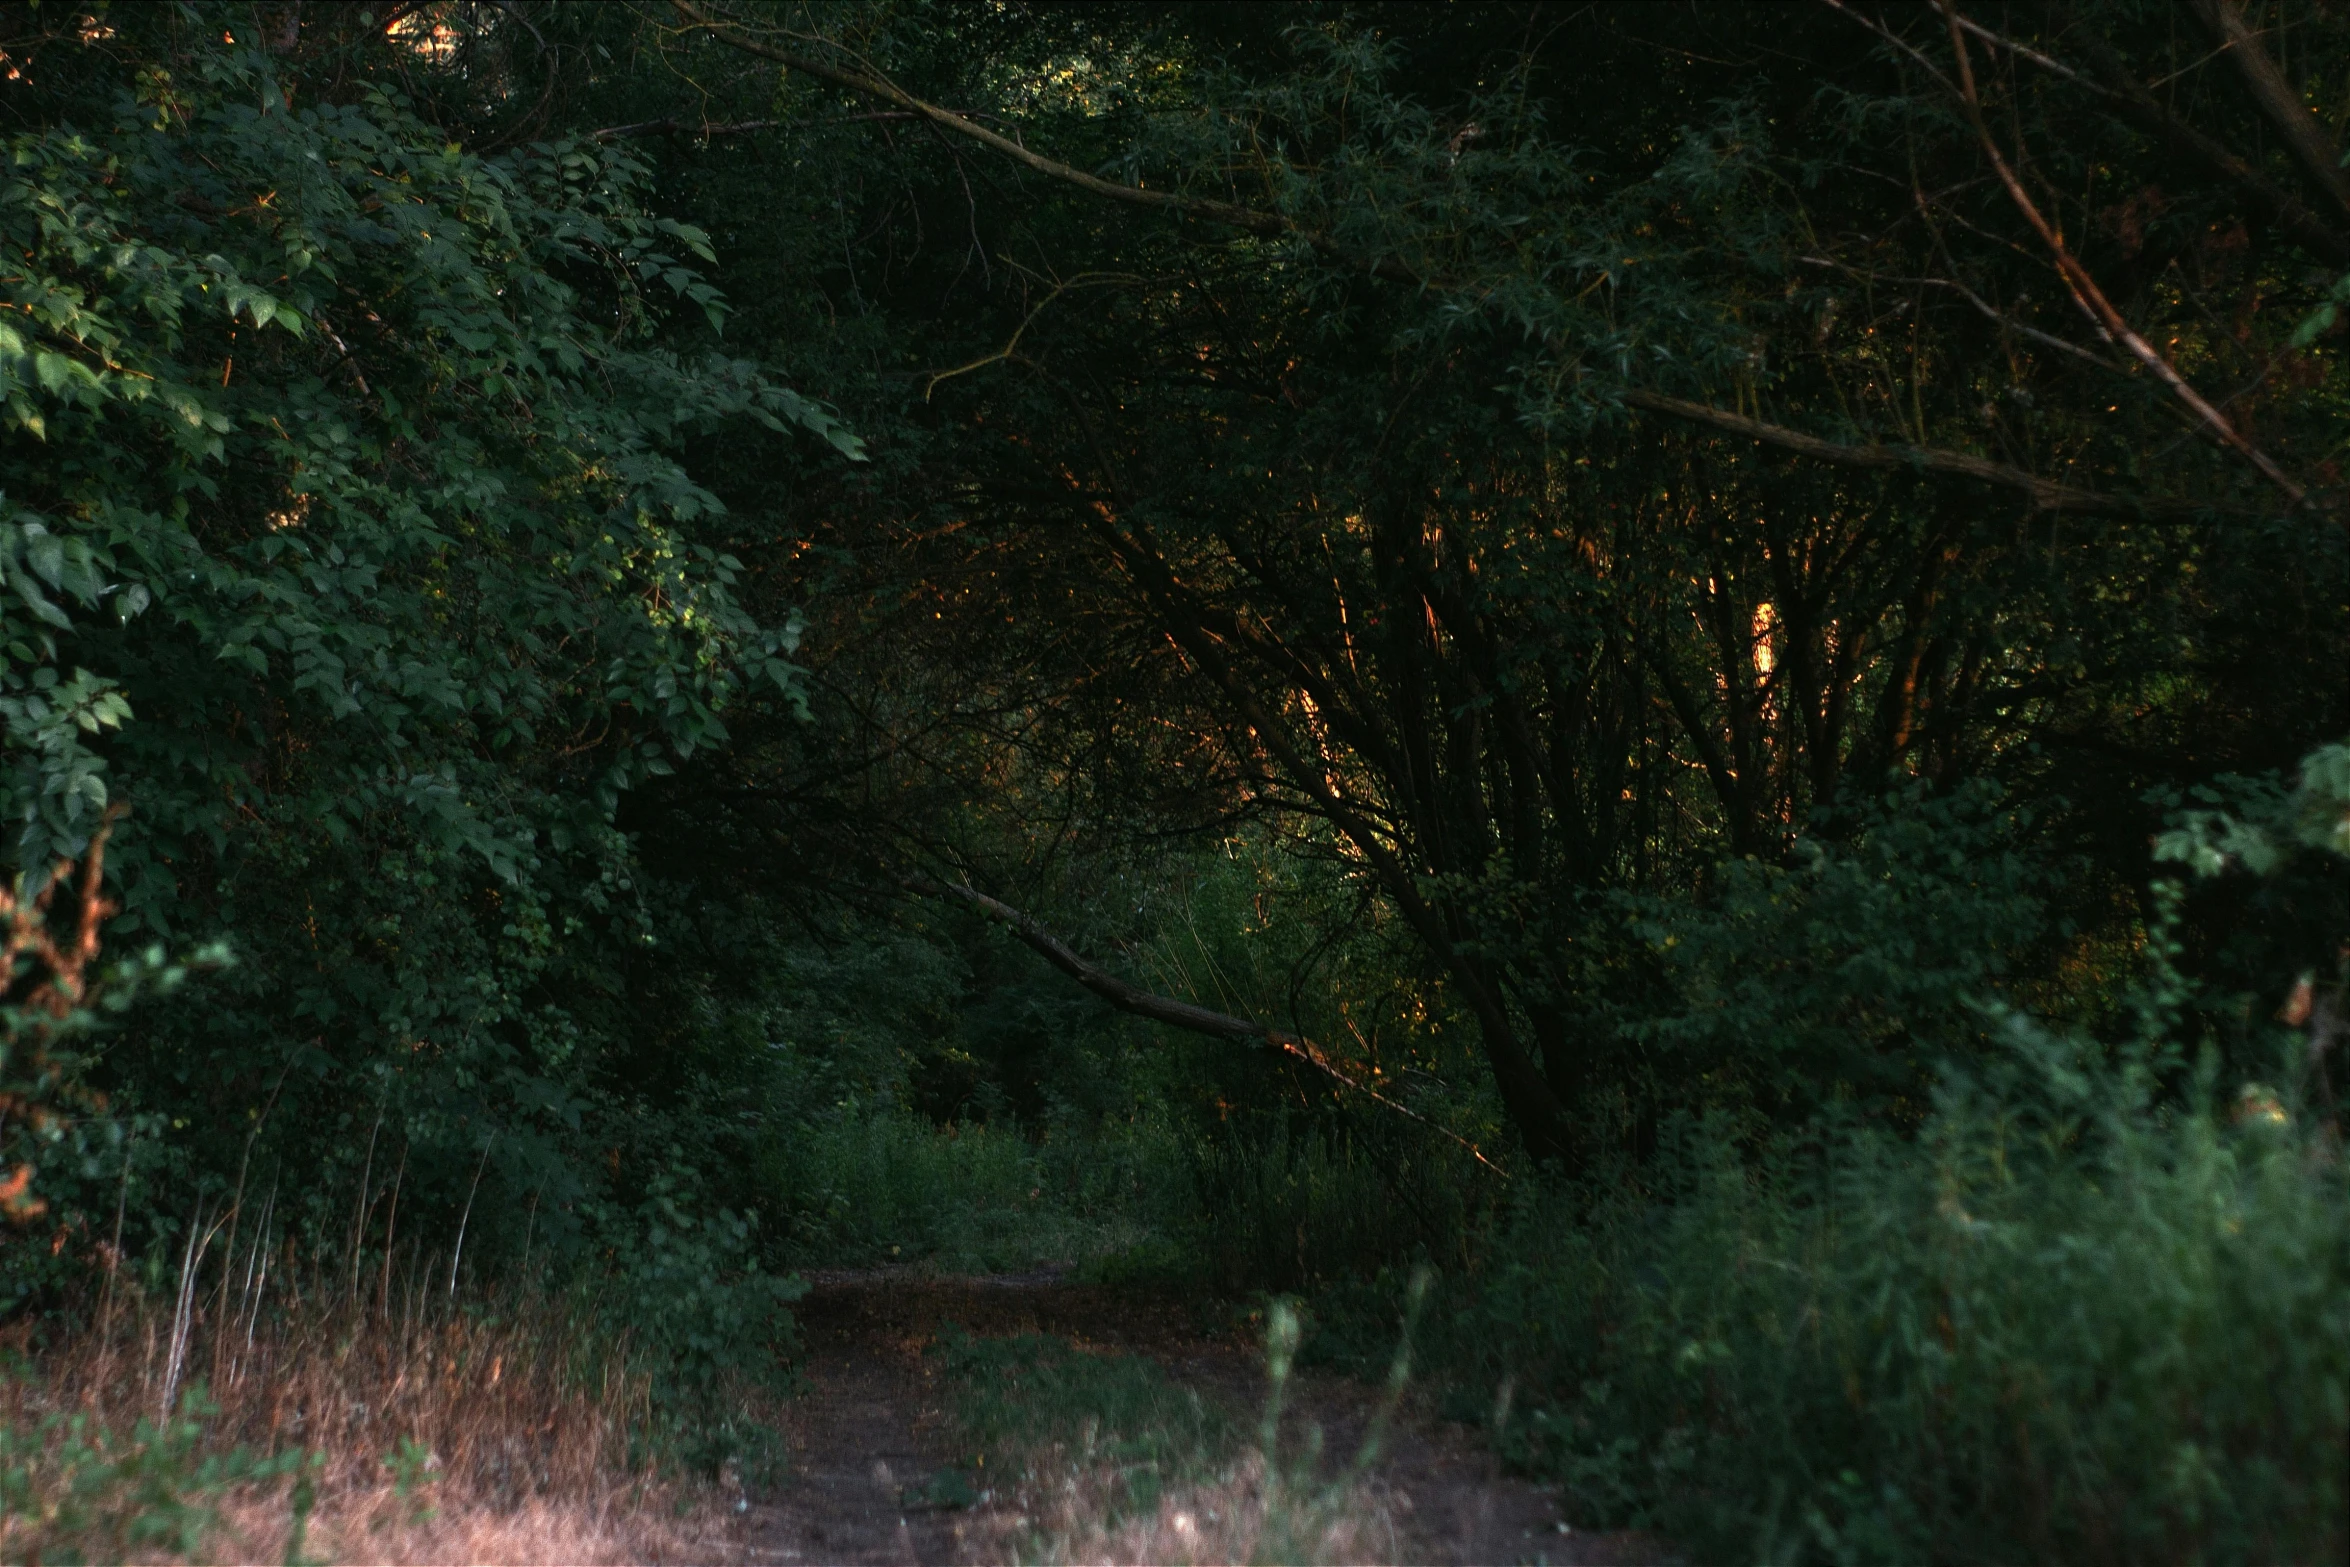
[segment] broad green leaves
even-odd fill
[[[618,720],[601,797],[723,736],[718,714],[745,677],[776,680],[775,639],[740,610],[713,552],[693,535],[724,508],[667,454],[681,436],[735,419],[774,431],[805,429],[852,458],[861,446],[825,409],[738,361],[681,359],[650,341],[666,300],[695,304],[717,321],[723,301],[692,267],[711,253],[700,231],[638,208],[643,169],[628,152],[561,140],[491,160],[447,143],[384,95],[290,110],[263,59],[227,49],[205,63],[208,82],[159,118],[126,98],[111,125],[20,134],[0,201],[0,403],[7,407],[19,519],[0,548],[12,616],[71,647],[17,639],[30,665],[85,657],[98,672],[140,662],[240,708],[270,707],[313,765],[446,778],[469,759],[501,759],[491,792],[517,798],[510,765],[542,735],[591,733]],[[163,742],[148,752],[142,788],[162,830],[199,830],[261,803],[250,787],[221,796],[189,748]],[[78,846],[62,821],[20,846],[33,857]],[[450,819],[432,791],[408,791],[420,828]],[[503,869],[513,863],[471,830],[457,835]],[[74,618],[111,598],[114,625]],[[94,763],[65,792],[95,792]],[[125,716],[83,705],[100,728]]]
[[[649,946],[652,923],[613,814],[630,788],[727,739],[726,713],[753,689],[797,699],[794,634],[745,608],[727,509],[682,455],[692,443],[813,440],[850,459],[863,449],[829,411],[746,360],[674,347],[724,317],[705,234],[647,210],[647,167],[633,151],[575,135],[480,151],[367,69],[236,44],[207,12],[124,15],[108,50],[61,44],[0,158],[0,708],[12,858],[30,868],[79,852],[111,806],[130,806],[106,866],[124,910],[107,940],[227,941],[240,961],[203,998],[108,1046],[103,1069],[121,1105],[175,1108],[156,1165],[195,1182],[232,1159],[247,1124],[181,1112],[201,1099],[285,1090],[262,1152],[319,1195],[359,1174],[352,1118],[383,1115],[418,1145],[422,1182],[440,1142],[478,1156],[484,1119],[509,1123],[500,1158],[565,1202],[595,1180],[572,1161],[582,1103],[599,1103],[602,1054],[629,1032],[595,1016],[614,965]]]

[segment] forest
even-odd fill
[[[2350,1553],[2350,153],[2350,10],[2337,0],[1661,0],[1645,3],[1130,0],[5,0],[0,5],[0,930],[0,1561],[2292,1563]]]

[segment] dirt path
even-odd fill
[[[1179,1383],[1244,1411],[1263,1398],[1263,1371],[1254,1346],[1202,1334],[1181,1308],[1118,1291],[1066,1283],[1053,1273],[948,1280],[895,1269],[813,1276],[813,1292],[799,1305],[809,1391],[789,1417],[790,1474],[777,1493],[753,1503],[743,1536],[749,1560],[762,1564],[887,1563],[909,1567],[1006,1561],[1018,1547],[1021,1521],[992,1507],[950,1508],[923,1502],[922,1488],[954,1458],[935,1361],[923,1355],[943,1322],[979,1336],[1048,1332],[1087,1348],[1151,1355]],[[1464,1429],[1412,1412],[1391,1435],[1370,1487],[1388,1518],[1399,1559],[1434,1564],[1539,1562],[1607,1567],[1650,1567],[1669,1558],[1647,1537],[1566,1530],[1549,1491],[1499,1474],[1491,1456]],[[1293,1409],[1323,1430],[1328,1453],[1352,1454],[1375,1404],[1374,1392],[1346,1378],[1305,1373],[1293,1385]]]

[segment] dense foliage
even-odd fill
[[[855,438],[749,362],[663,346],[664,311],[724,309],[695,267],[709,248],[696,229],[645,210],[643,160],[573,135],[486,153],[467,149],[367,62],[368,34],[312,58],[281,59],[239,14],[154,10],[36,40],[13,82],[7,226],[8,751],[21,866],[79,853],[109,805],[131,808],[107,864],[121,909],[108,936],[224,955],[199,1000],[140,1018],[96,1067],[118,1113],[67,1125],[12,1124],[61,1219],[83,1226],[136,1184],[126,1245],[199,1221],[241,1174],[278,1184],[280,1222],[314,1243],[390,1244],[402,1186],[411,1222],[450,1219],[485,1157],[499,1169],[489,1244],[520,1243],[528,1193],[541,1247],[575,1244],[612,1187],[590,1180],[589,1118],[623,1103],[600,1078],[613,1025],[592,1015],[646,951],[652,919],[611,816],[619,793],[725,739],[721,710],[754,682],[794,695],[790,627],[762,625],[737,598],[717,501],[677,455],[691,432],[815,433],[854,457]],[[47,1270],[11,1269],[14,1297],[71,1262],[61,1245]],[[344,78],[314,103],[308,72]]]
[[[131,1273],[153,1291],[279,1241],[323,1276],[545,1277],[600,1300],[697,1397],[788,1346],[785,1268],[920,1254],[978,1267],[1086,1257],[1096,1277],[1319,1293],[1338,1326],[1417,1258],[1446,1269],[1473,1337],[1442,1363],[1477,1398],[1524,1386],[1500,1445],[1598,1510],[1795,1557],[2321,1553],[2343,1537],[2341,1488],[2284,1455],[2342,1441],[2340,1168],[2350,597],[2345,13],[2315,0],[1653,7],[832,3],[207,4],[1,8],[0,693],[20,935],[102,909],[118,1004],[102,1029],[28,935],[12,947],[0,1308],[66,1315]],[[2002,1445],[2016,1430],[2072,1466],[2018,1515]],[[2135,1314],[2067,1315],[2106,1278],[2172,1279]],[[29,901],[109,823],[102,887]],[[2256,1358],[2276,1406],[2220,1385]]]
[[[1174,201],[1173,221],[953,138],[830,130],[827,80],[764,70],[808,32],[757,12],[718,32],[750,75],[707,117],[732,122],[779,91],[807,117],[833,179],[804,251],[745,255],[767,301],[819,298],[876,362],[852,400],[890,452],[862,493],[811,504],[783,562],[819,614],[824,724],[748,744],[721,764],[743,787],[705,798],[754,834],[823,835],[892,865],[915,853],[1046,898],[1054,855],[1148,831],[1259,821],[1375,898],[1478,1048],[1525,1146],[1582,1167],[1619,1133],[1639,1143],[1694,1084],[1795,1112],[1837,1093],[1914,1100],[1939,1024],[1878,1029],[1865,1047],[1772,1029],[1765,1055],[1673,1052],[1631,1019],[1674,1007],[1674,983],[1625,910],[1710,895],[1725,860],[1792,868],[1816,845],[1857,842],[1920,788],[1962,816],[1971,779],[2029,815],[2027,867],[1992,856],[1980,899],[2069,883],[2045,922],[2004,918],[1979,962],[2096,970],[2129,924],[2157,787],[2285,767],[2343,725],[2343,537],[2335,516],[2343,388],[2335,336],[2295,345],[2343,244],[2341,208],[2292,197],[2290,225],[2246,213],[2245,183],[2300,177],[2207,64],[2150,125],[2045,43],[2126,81],[2179,76],[2197,45],[2164,10],[2110,7],[2062,36],[1993,47],[1962,97],[1938,15],[1712,10],[1705,54],[1679,48],[1661,15],[1606,11],[1526,31],[1517,12],[1294,17],[1290,25],[1042,12],[1028,31],[945,12],[826,12],[821,28],[910,104],[1000,104],[1040,147]],[[2080,323],[2065,264],[2112,300],[2260,437],[2259,463],[2228,446],[2165,382]],[[727,139],[693,166],[711,204],[768,167],[755,142]],[[1994,174],[2026,158],[2028,208],[2074,239],[2052,252]],[[926,811],[946,768],[987,822]],[[2230,154],[2224,169],[2180,162],[2166,136],[2191,132]],[[726,58],[688,34],[701,81]]]

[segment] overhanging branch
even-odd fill
[[[2142,516],[2174,516],[2234,508],[2197,501],[2153,501],[2080,489],[1972,454],[1897,444],[1845,444],[1686,399],[1630,388],[1621,397],[1628,406],[1710,426],[1831,463],[1881,471],[1915,470],[1977,480],[2025,493],[2040,508],[2057,511]]]
[[[1472,1143],[1373,1088],[1340,1067],[1310,1040],[1267,1024],[1141,990],[1081,957],[1064,941],[1024,912],[966,884],[918,881],[907,884],[914,890],[934,896],[954,896],[1005,927],[1053,966],[1120,1011],[1158,1023],[1217,1038],[1266,1045],[1317,1070],[1348,1089],[1431,1130],[1462,1147],[1481,1164],[1507,1178],[1507,1174]]]
[[[2142,363],[2189,410],[2204,429],[2245,458],[2300,506],[2308,493],[2222,413],[2199,394],[2169,360],[2131,328],[2089,271],[2070,249],[2058,228],[2042,213],[1995,140],[1980,104],[1965,32],[1954,0],[1938,0],[1948,23],[1957,74],[1957,93],[1978,141],[2010,199],[2044,243],[2074,299],[2104,333]]]

